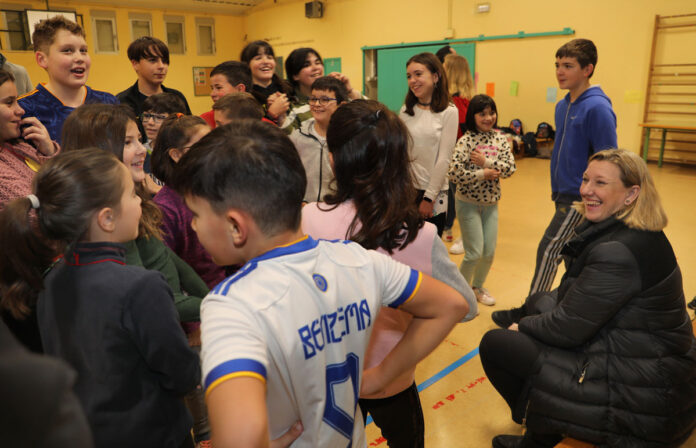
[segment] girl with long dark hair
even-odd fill
[[[290,104],[292,88],[275,73],[276,65],[274,50],[268,42],[259,40],[247,44],[241,54],[241,61],[249,65],[252,77],[252,93],[266,111],[266,116],[277,124],[282,124],[285,120]]]
[[[410,58],[406,65],[409,90],[399,116],[405,123],[412,137],[411,154],[414,179],[418,192],[417,203],[422,216],[437,226],[438,234],[442,235],[445,226],[448,186],[446,174],[456,141],[458,113],[456,107],[450,104],[446,74],[442,65],[433,53],[420,53]]]
[[[453,287],[465,297],[469,305],[469,312],[464,320],[470,320],[477,315],[477,305],[472,291],[451,261],[434,225],[424,222],[416,201],[417,195],[410,167],[409,142],[408,131],[400,119],[383,104],[369,100],[356,100],[339,107],[330,120],[327,136],[327,142],[332,159],[337,188],[336,193],[325,197],[325,203],[310,203],[303,208],[302,229],[312,237],[331,239],[341,238],[356,241],[365,248],[378,250]],[[359,400],[364,416],[369,412],[391,447],[423,446],[424,434],[423,416],[414,376],[415,367],[387,386],[383,397],[364,396]],[[365,369],[379,364],[403,336],[411,321],[410,316],[400,310],[383,308],[378,315],[366,354]]]
[[[78,373],[74,390],[82,404],[97,446],[181,446],[190,436],[191,419],[181,399],[185,393],[195,388],[201,377],[197,357],[189,347],[180,327],[171,292],[161,274],[125,264],[125,243],[136,238],[142,211],[131,173],[113,154],[94,148],[64,153],[44,164],[34,178],[32,194],[10,202],[0,215],[0,296],[10,310],[22,313],[35,306],[44,351],[69,363]]]

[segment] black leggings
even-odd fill
[[[529,393],[530,377],[540,369],[541,365],[539,359],[540,354],[539,350],[532,340],[526,335],[517,331],[497,329],[488,332],[483,336],[479,348],[480,357],[485,373],[493,385],[511,408],[513,420],[518,423],[522,423]]]
[[[444,231],[446,224],[447,217],[447,213],[442,213],[426,219],[427,222],[431,222],[436,226],[438,235],[441,237]],[[418,192],[416,204],[420,204],[424,196],[425,190],[417,190]]]
[[[359,404],[364,418],[367,418],[368,411],[375,423],[380,429],[390,448],[417,448],[424,447],[424,421],[422,409],[415,381],[409,388],[393,396],[380,399],[360,399]]]

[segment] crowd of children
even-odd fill
[[[0,312],[0,337],[19,339],[29,350],[61,358],[76,374],[59,365],[62,390],[71,385],[80,407],[71,407],[72,446],[92,446],[84,420],[97,447],[129,447],[258,446],[365,446],[364,421],[370,414],[391,447],[424,446],[425,428],[415,377],[415,365],[437,347],[455,325],[478,316],[477,302],[492,306],[495,301],[484,285],[496,247],[500,179],[512,176],[516,168],[508,142],[497,130],[497,106],[491,97],[475,93],[466,60],[447,49],[440,60],[429,52],[413,56],[406,65],[408,92],[400,115],[362,96],[342,73],[325,74],[322,58],[313,48],[296,48],[286,59],[287,82],[277,75],[273,48],[264,40],[248,43],[238,61],[223,62],[210,71],[212,110],[194,117],[182,92],[163,86],[170,63],[168,46],[154,37],[137,38],[126,51],[138,81],[116,96],[86,86],[91,63],[82,27],[59,16],[39,22],[33,35],[37,63],[48,72],[49,81],[19,98],[12,73],[0,69]],[[599,108],[606,97],[594,91],[584,94],[595,63],[574,47],[557,55],[560,85],[572,92],[567,107]],[[458,270],[440,237],[448,225],[448,194],[458,216],[465,256]],[[591,132],[592,151],[617,146],[611,106],[602,108],[602,140]],[[586,163],[579,149],[559,148],[553,166]],[[586,137],[568,125],[558,131],[572,134],[568,146]],[[515,309],[497,317],[516,328]],[[571,195],[560,189],[556,201]]]

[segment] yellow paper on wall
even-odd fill
[[[627,103],[640,103],[642,98],[642,92],[638,90],[626,90],[624,94],[624,101]]]

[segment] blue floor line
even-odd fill
[[[455,370],[479,354],[479,347],[477,347],[457,360],[417,386],[419,393],[441,380]],[[373,418],[369,415],[366,421],[366,425],[373,423]]]

